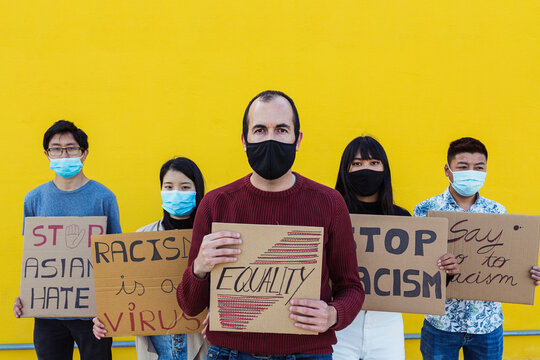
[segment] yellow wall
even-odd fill
[[[4,208],[1,224],[5,247],[1,254],[0,343],[31,343],[32,319],[15,320],[11,312],[13,299],[18,293],[21,254],[22,201],[26,192],[53,177],[41,149],[42,133],[57,119],[70,119],[89,133],[90,153],[84,168],[87,175],[105,184],[118,195],[123,231],[131,231],[160,217],[158,170],[164,161],[176,155],[188,156],[200,165],[210,190],[246,174],[250,170],[240,144],[241,117],[248,100],[262,89],[280,89],[291,95],[299,107],[304,138],[294,169],[326,185],[334,185],[341,151],[352,138],[363,133],[376,136],[387,150],[391,163],[397,202],[411,211],[417,202],[443,191],[447,183],[442,172],[448,142],[462,136],[474,136],[484,141],[490,151],[487,183],[481,193],[504,204],[510,213],[539,214],[540,102],[540,4],[535,0],[455,1],[222,1],[0,1],[0,153],[2,157],[1,197]],[[505,305],[505,330],[540,329],[540,305]],[[505,359],[540,357],[540,337],[505,339]],[[419,333],[421,316],[405,316],[407,333]],[[419,358],[418,341],[407,342],[407,359]],[[30,350],[16,355],[12,352],[0,352],[0,359],[35,357]],[[134,357],[133,350],[114,350],[117,359]]]

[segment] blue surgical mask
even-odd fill
[[[481,189],[484,184],[487,173],[482,171],[471,170],[459,171],[452,172],[449,167],[448,167],[453,176],[453,181],[452,186],[460,195],[465,196],[471,196],[477,193]]]
[[[180,217],[188,215],[192,212],[196,205],[196,191],[183,191],[173,190],[171,191],[161,191],[162,202],[162,208],[170,214],[170,215]]]
[[[76,157],[72,158],[58,158],[50,159],[50,168],[58,175],[64,178],[71,178],[78,174],[81,170],[83,166],[82,162],[80,157]]]

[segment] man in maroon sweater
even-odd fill
[[[211,191],[203,198],[196,215],[188,267],[177,290],[177,296],[180,307],[190,316],[197,315],[209,306],[210,290],[209,273],[216,264],[234,262],[241,250],[223,247],[241,244],[240,234],[226,231],[211,233],[212,222],[313,226],[324,227],[324,243],[320,300],[298,299],[291,300],[290,317],[297,327],[318,332],[318,335],[275,334],[242,332],[206,331],[207,338],[212,345],[208,354],[208,359],[255,359],[268,358],[272,355],[277,359],[331,359],[332,345],[336,343],[335,331],[345,328],[355,317],[361,308],[364,298],[364,292],[359,279],[352,228],[346,204],[338,192],[290,171],[302,138],[297,111],[293,101],[285,94],[275,91],[265,91],[250,101],[244,115],[242,142],[250,164],[254,172],[228,185]]]

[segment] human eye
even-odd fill
[[[192,186],[190,185],[184,185],[180,188],[184,191],[190,191],[192,188]]]
[[[172,190],[172,186],[170,185],[164,185],[163,188],[164,190],[168,191]]]
[[[47,150],[50,157],[56,157],[61,156],[62,152],[62,148],[58,147],[52,147]]]
[[[380,165],[381,163],[381,161],[377,160],[370,160],[370,165],[375,166]]]

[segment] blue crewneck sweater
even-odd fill
[[[121,229],[119,219],[119,212],[116,197],[110,190],[103,185],[93,180],[89,180],[84,186],[72,191],[64,191],[57,188],[52,181],[43,184],[32,190],[25,196],[24,203],[24,217],[45,216],[49,217],[62,216],[107,216],[107,227],[106,234],[112,234],[121,233]]]

